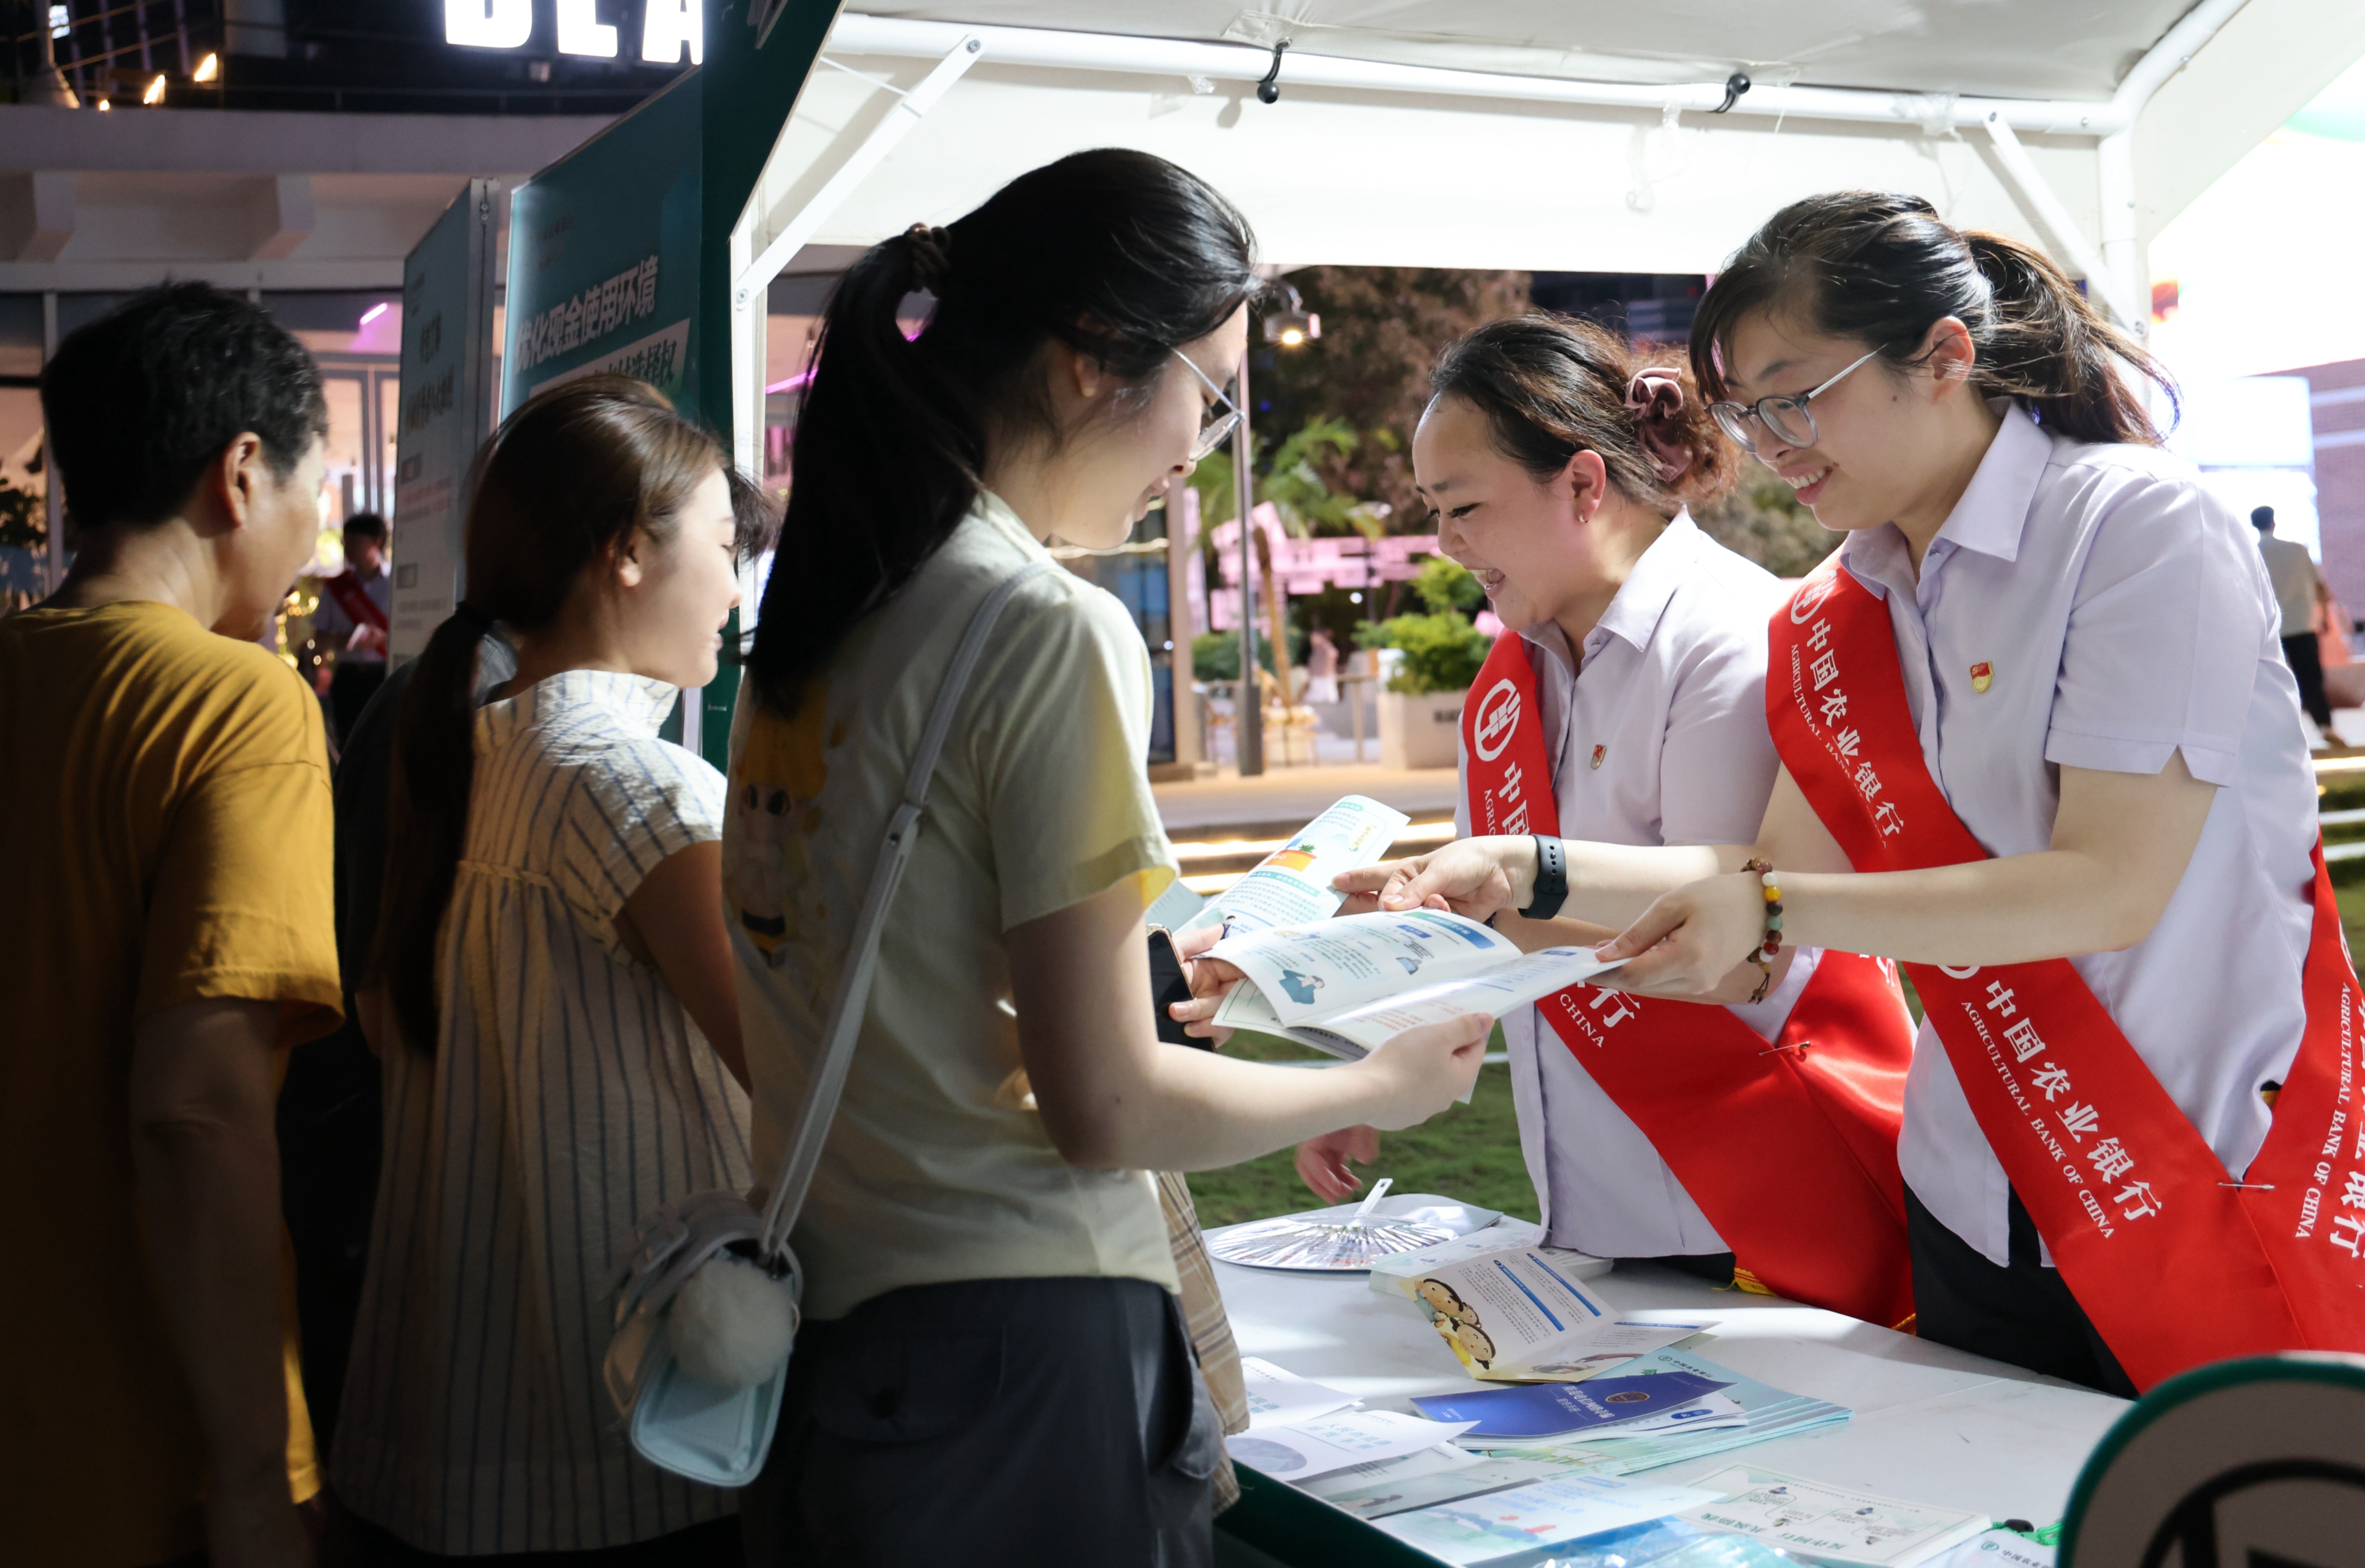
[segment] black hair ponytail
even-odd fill
[[[681,509],[717,469],[729,473],[725,454],[713,435],[678,416],[661,394],[639,381],[605,374],[571,381],[535,397],[509,416],[480,454],[472,475],[466,528],[467,599],[438,627],[419,657],[398,713],[389,804],[387,872],[368,983],[387,990],[399,1032],[411,1047],[432,1055],[440,1031],[435,974],[441,931],[465,846],[473,780],[476,710],[472,698],[478,643],[496,622],[531,634],[555,622],[579,575],[637,531],[660,543],[672,535]],[[761,522],[758,492],[742,480],[732,487],[744,549]]]
[[[2160,385],[2174,405],[2175,386],[2157,360],[2135,340],[2099,315],[2073,282],[2042,253],[2005,235],[1950,227],[1921,196],[1873,192],[1841,192],[1804,198],[1776,214],[1742,247],[1705,296],[1692,328],[1691,354],[1695,373],[1710,398],[1722,397],[1732,333],[1744,318],[1764,310],[1791,311],[1819,330],[1860,342],[1895,367],[1912,367],[1930,326],[1949,316],[1964,321],[1978,350],[1972,383],[1984,396],[2012,396],[2028,402],[2045,426],[2083,442],[2158,445],[2163,437],[2125,370]]]
[[[1172,163],[1139,151],[1079,152],[1020,176],[947,230],[918,227],[871,248],[844,275],[826,306],[793,440],[791,489],[747,671],[759,699],[779,712],[796,711],[806,687],[855,625],[904,584],[943,543],[976,500],[992,441],[1059,438],[1042,381],[1039,351],[1055,340],[1094,359],[1143,393],[1177,347],[1215,331],[1258,289],[1247,220],[1210,186]],[[897,319],[904,299],[921,292],[935,297],[934,313],[916,339],[907,341]]]

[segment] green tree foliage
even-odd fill
[[[1454,560],[1443,555],[1433,555],[1423,564],[1411,584],[1413,591],[1432,614],[1457,611],[1474,617],[1485,602],[1485,591],[1473,573]]]
[[[1693,512],[1698,526],[1720,543],[1785,579],[1803,577],[1836,548],[1843,535],[1823,527],[1798,499],[1788,485],[1754,459],[1744,459],[1742,478],[1732,494],[1714,505]]]
[[[1414,695],[1466,690],[1474,681],[1493,642],[1458,610],[1403,615],[1357,627],[1357,640],[1362,646],[1395,648],[1403,654],[1398,671],[1387,681],[1388,689]]]
[[[44,499],[35,493],[6,484],[0,484],[0,545],[39,552],[47,549],[48,533],[44,520]]]
[[[1369,648],[1395,648],[1403,655],[1398,668],[1388,683],[1389,689],[1414,695],[1464,690],[1474,682],[1493,640],[1474,626],[1471,618],[1485,602],[1484,591],[1471,572],[1445,556],[1431,556],[1410,583],[1415,595],[1427,608],[1427,613],[1408,613],[1354,628],[1358,644]]]
[[[1359,434],[1352,449],[1333,448],[1310,456],[1331,494],[1385,504],[1388,530],[1405,533],[1423,532],[1427,516],[1413,492],[1409,461],[1410,438],[1428,399],[1428,373],[1438,353],[1454,339],[1484,323],[1528,308],[1529,274],[1401,267],[1313,267],[1292,272],[1288,280],[1322,319],[1323,337],[1294,349],[1269,348],[1257,341],[1250,386],[1263,429],[1294,431],[1320,418],[1339,421]]]

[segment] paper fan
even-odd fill
[[[1231,1226],[1206,1238],[1210,1256],[1226,1262],[1272,1269],[1330,1271],[1367,1271],[1375,1259],[1415,1250],[1451,1239],[1458,1233],[1443,1225],[1416,1220],[1367,1217],[1392,1185],[1392,1178],[1379,1181],[1361,1205],[1344,1221],[1305,1215],[1288,1215]]]

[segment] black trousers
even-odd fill
[[[2281,645],[2286,661],[2294,674],[2303,709],[2319,727],[2330,734],[2331,715],[2325,687],[2318,641],[2313,633],[2281,638]]]
[[[1225,1459],[1220,1424],[1200,1378],[1178,1303],[1161,1286],[1131,1279],[1049,1278],[968,1282],[900,1289],[864,1304],[841,1320],[807,1322],[798,1337],[776,1439],[764,1474],[741,1495],[748,1568],[927,1568],[956,1560],[967,1568],[1036,1568],[1063,1563],[1204,1568],[1212,1562],[1211,1474]]]
[[[1931,1215],[1909,1187],[1906,1191],[1909,1249],[1916,1306],[1918,1337],[2130,1399],[2137,1392],[2056,1270],[2042,1266],[2038,1230],[2015,1193],[2009,1198],[2008,1267],[1999,1267]]]
[[[331,676],[330,698],[340,745],[353,734],[353,727],[364,708],[387,678],[387,666],[382,662],[339,662]]]

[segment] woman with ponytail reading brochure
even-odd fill
[[[760,511],[717,442],[641,382],[596,375],[543,393],[509,416],[479,458],[466,524],[467,595],[409,673],[395,737],[388,862],[375,956],[356,1004],[384,1070],[384,1151],[366,1272],[332,1462],[340,1499],[365,1523],[363,1562],[393,1564],[493,1554],[593,1552],[603,1565],[711,1562],[738,1551],[732,1497],[656,1470],[630,1450],[601,1383],[617,1263],[646,1212],[705,1189],[747,1186],[747,1101],[720,875],[724,781],[710,765],[657,734],[680,689],[709,682]],[[516,671],[477,706],[478,661],[496,630],[516,652]]]
[[[1765,721],[1764,621],[1782,595],[1777,579],[1701,533],[1685,509],[1729,488],[1737,462],[1684,371],[1586,322],[1531,316],[1486,325],[1447,350],[1432,374],[1433,398],[1412,442],[1419,493],[1435,508],[1442,549],[1476,573],[1506,625],[1463,713],[1461,832],[1529,832],[1634,845],[1726,843],[1754,832],[1777,767]],[[1601,1256],[1658,1259],[1730,1283],[1737,1272],[1792,1298],[1889,1325],[1911,1316],[1903,1203],[1894,1148],[1912,1026],[1892,977],[1872,959],[1806,954],[1777,989],[1743,964],[1718,994],[1729,1007],[1661,1002],[1582,985],[1504,1020],[1523,1146],[1552,1242]],[[1376,1135],[1366,1126],[1302,1145],[1298,1168],[1317,1193],[1336,1203],[1357,1185],[1345,1160],[1376,1159]],[[1611,935],[1557,918],[1548,898],[1496,924],[1530,950]]]
[[[1206,1563],[1211,1471],[1225,1456],[1174,1294],[1178,1276],[1150,1171],[1222,1167],[1352,1122],[1403,1127],[1443,1109],[1474,1080],[1487,1021],[1481,1015],[1406,1033],[1366,1059],[1318,1074],[1231,1059],[1157,1039],[1142,914],[1176,873],[1145,774],[1151,677],[1140,635],[1115,598],[1050,564],[1045,540],[1111,547],[1235,425],[1221,391],[1246,351],[1247,302],[1258,287],[1246,221],[1205,183],[1145,152],[1082,152],[1023,175],[945,230],[919,229],[874,247],[850,267],[829,302],[795,437],[795,478],[734,734],[726,886],[735,914],[760,1172],[776,1170],[838,990],[857,911],[926,717],[978,605],[1018,579],[955,707],[818,1169],[790,1239],[805,1272],[805,1312],[768,1468],[745,1501],[751,1562],[906,1564]],[[898,329],[898,303],[925,291],[935,305],[916,340]]]
[[[2365,1228],[2365,1154],[2345,1125],[2359,996],[2315,842],[2314,786],[2273,599],[2248,530],[2168,456],[2124,368],[2158,375],[2046,260],[2010,239],[1952,230],[1918,197],[1851,193],[1808,199],[1780,212],[1738,253],[1702,303],[1691,353],[1721,420],[1849,539],[1772,619],[1768,713],[1784,769],[1754,844],[1709,851],[1567,846],[1571,904],[1596,919],[1633,923],[1607,951],[1630,957],[1623,983],[1662,992],[1703,992],[1745,951],[1777,970],[1801,942],[1904,961],[1927,1010],[1907,1089],[1901,1148],[1922,1336],[2123,1394],[2217,1358],[2292,1349],[2365,1350],[2358,1237]],[[1384,903],[1442,896],[1467,909],[1525,902],[1539,857],[1531,842],[1496,838],[1396,868]]]

